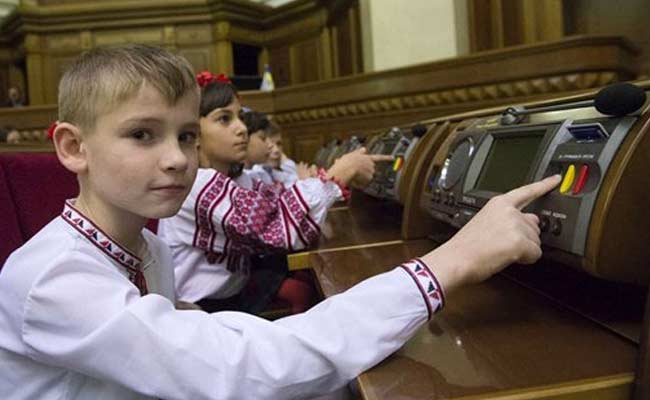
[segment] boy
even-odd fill
[[[263,399],[302,398],[336,389],[398,349],[434,313],[443,307],[442,287],[448,295],[461,285],[485,279],[510,262],[531,263],[541,256],[536,217],[518,210],[559,183],[557,176],[495,198],[449,242],[419,259],[368,280],[302,314],[270,322],[245,314],[228,312],[213,314],[174,310],[172,266],[168,249],[152,234],[143,229],[146,219],[171,216],[180,208],[198,166],[194,140],[198,129],[198,94],[189,63],[162,50],[146,46],[129,46],[120,48],[94,50],[81,57],[62,78],[59,91],[59,121],[52,138],[60,161],[78,175],[80,197],[67,203],[61,214],[8,259],[0,276],[0,362],[4,367],[0,379],[0,399],[125,399],[148,398],[181,399]]]

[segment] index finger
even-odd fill
[[[562,177],[559,175],[554,175],[537,182],[514,189],[504,195],[505,198],[513,202],[514,206],[520,209],[524,208],[533,201],[554,189],[561,181]]]
[[[373,154],[369,156],[372,160],[376,162],[385,161],[393,161],[394,159],[395,158],[391,155]]]

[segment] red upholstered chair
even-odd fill
[[[6,173],[8,185],[16,206],[17,215],[24,241],[28,240],[61,212],[65,200],[78,196],[78,183],[75,175],[63,167],[54,153],[33,153],[5,153],[0,155],[0,162],[3,166]]]
[[[1,211],[3,223],[8,220],[14,219],[18,226],[19,243],[14,242],[2,243],[3,249],[0,255],[3,264],[9,253],[16,249],[35,234],[60,213],[66,199],[78,196],[78,186],[76,176],[62,166],[54,153],[31,153],[0,153],[0,167],[3,171],[6,185],[3,195],[8,195],[13,201],[14,209],[2,207]]]
[[[9,187],[6,178],[4,167],[0,163],[0,268],[11,253],[23,243],[22,233],[18,221],[14,202],[9,191]]]

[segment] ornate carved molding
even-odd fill
[[[511,98],[526,98],[541,95],[570,92],[600,87],[619,80],[618,72],[609,71],[593,72],[576,73],[514,81],[430,91],[412,95],[382,98],[337,105],[313,108],[289,112],[279,112],[274,115],[279,124],[288,124],[355,116],[366,116],[370,118],[374,114],[415,109],[458,105],[469,103],[499,100],[505,101]]]

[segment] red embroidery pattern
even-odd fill
[[[402,268],[412,277],[421,292],[427,308],[429,320],[432,316],[432,315],[438,312],[444,307],[445,299],[443,289],[428,266],[419,259],[414,259],[401,265]]]
[[[136,256],[121,246],[72,206],[71,202],[66,202],[64,209],[61,215],[63,219],[99,249],[127,271],[129,280],[137,287],[142,295],[146,295],[148,291],[146,280],[142,268],[142,261]]]
[[[287,238],[284,233],[283,219],[277,202],[271,201],[258,192],[236,187],[232,192],[231,197],[233,212],[225,220],[225,234],[231,241],[230,249],[240,254],[265,253],[275,250],[288,248]]]
[[[290,190],[286,190],[281,197],[289,212],[291,219],[299,234],[307,246],[316,244],[320,236],[320,228],[312,218],[309,212],[309,208],[296,185],[294,185]]]
[[[212,251],[211,246],[215,232],[212,222],[211,215],[214,209],[224,198],[228,190],[230,178],[222,174],[215,172],[214,176],[208,182],[201,191],[197,199],[195,206],[195,211],[196,229],[194,237],[193,246],[205,250]]]

